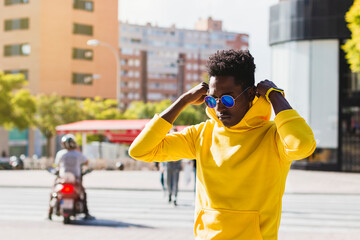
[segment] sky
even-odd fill
[[[232,32],[245,33],[249,34],[249,50],[255,59],[256,69],[256,82],[266,79],[271,80],[271,51],[268,42],[269,12],[272,5],[277,4],[280,0],[119,0],[119,20],[133,24],[144,24],[149,23],[162,27],[170,27],[173,23],[178,28],[194,29],[195,23],[200,19],[206,19],[211,16],[214,20],[223,20],[223,30]]]

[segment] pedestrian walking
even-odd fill
[[[163,191],[165,195],[166,188],[165,183],[165,179],[164,174],[166,166],[166,162],[160,162],[162,163],[156,162],[155,163],[155,168],[159,171],[160,175],[160,182],[162,187],[162,191]]]
[[[196,180],[197,175],[196,171],[197,173],[196,163],[196,159],[192,159],[191,161],[193,165],[194,177],[194,192],[196,192]]]
[[[254,60],[249,51],[237,50],[219,51],[210,57],[207,64],[207,69],[210,79],[209,84],[203,82],[183,94],[169,107],[160,114],[156,114],[130,146],[129,153],[133,158],[147,162],[158,161],[171,161],[184,158],[197,160],[197,175],[194,231],[196,240],[204,239],[239,240],[277,240],[281,216],[282,196],[284,192],[286,178],[292,161],[306,158],[314,151],[316,145],[313,132],[303,118],[293,109],[285,98],[284,91],[268,80],[261,81],[255,86],[254,72],[255,68]],[[200,104],[205,102],[207,106],[206,111],[210,119],[194,126],[190,126],[179,132],[167,134],[173,123],[184,108],[191,104]],[[270,121],[271,104],[276,115],[274,121]]]
[[[168,200],[170,204],[173,201],[174,206],[177,206],[178,185],[179,181],[179,176],[181,168],[181,160],[177,160],[179,161],[173,161],[167,162],[166,167],[167,186],[168,196]]]

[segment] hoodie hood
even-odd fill
[[[219,127],[222,127],[229,131],[239,131],[241,132],[246,131],[263,126],[268,122],[271,116],[271,104],[263,97],[259,98],[255,96],[252,107],[248,111],[243,118],[239,123],[229,128],[223,125],[223,124],[218,118],[213,108],[206,107],[206,112],[210,119],[215,121]]]

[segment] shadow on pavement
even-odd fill
[[[91,226],[105,227],[122,228],[134,227],[135,228],[153,228],[145,225],[133,224],[119,221],[102,219],[86,220],[81,219],[71,220],[71,225]]]

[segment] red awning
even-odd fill
[[[106,136],[111,142],[124,143],[131,143],[141,131],[150,120],[151,119],[135,119],[133,120],[86,120],[57,126],[56,128],[57,134],[78,133],[98,134],[102,134]]]
[[[138,136],[141,131],[150,120],[151,119],[135,119],[133,120],[86,120],[57,126],[56,129],[57,134],[77,133],[98,134],[102,134],[106,136],[111,142],[120,143],[125,143],[130,144]],[[188,126],[177,126],[177,130],[180,131]]]

